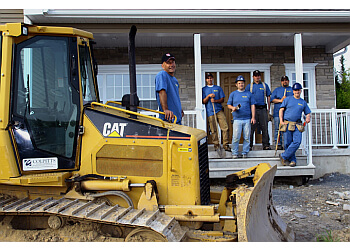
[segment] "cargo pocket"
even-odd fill
[[[295,127],[296,123],[292,122],[294,123],[290,122],[288,124],[288,130],[291,131],[295,131]]]
[[[301,124],[296,124],[297,128],[298,128],[299,132],[304,132],[305,131],[305,127]]]
[[[287,124],[280,124],[279,127],[280,132],[286,132],[287,128]]]

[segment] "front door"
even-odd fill
[[[235,80],[240,74],[244,77],[246,81],[246,85],[249,84],[250,80],[250,72],[222,72],[224,73],[220,73],[220,78],[221,86],[223,90],[225,95],[225,99],[223,105],[226,118],[229,128],[229,141],[232,141],[232,115],[230,111],[227,107],[227,102],[231,93],[237,89],[235,82]],[[242,135],[241,138],[240,143],[244,142],[243,141]]]

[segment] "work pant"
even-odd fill
[[[233,122],[233,126],[232,145],[232,155],[238,155],[239,143],[241,136],[243,130],[243,144],[242,155],[244,155],[248,154],[250,145],[250,139],[249,141],[251,130],[250,119],[246,119],[248,120],[234,120]]]
[[[279,127],[280,122],[279,117],[274,117],[274,137],[275,145],[277,144]],[[278,142],[278,145],[282,145],[283,133],[284,132],[280,132],[280,138]]]
[[[217,122],[222,132],[222,136],[223,146],[224,148],[228,146],[229,144],[229,134],[228,127],[225,115],[223,111],[222,110],[216,113],[217,123],[215,121],[215,116],[209,116],[208,119],[210,128],[212,135],[212,139],[214,146],[215,147],[219,147],[220,144],[218,136],[218,133]]]
[[[285,151],[280,155],[284,158],[283,159],[288,161],[291,162],[293,161],[296,162],[296,158],[295,154],[299,147],[301,143],[302,139],[302,131],[301,133],[295,125],[295,130],[293,131],[289,131],[287,126],[287,130],[284,134],[284,143]]]
[[[260,109],[256,108],[255,111],[255,116],[256,122],[255,124],[251,124],[250,145],[250,147],[253,147],[253,143],[254,133],[256,129],[258,126],[259,125],[262,131],[262,143],[263,147],[271,146],[270,145],[269,141],[268,128],[268,118],[267,109],[265,108]]]

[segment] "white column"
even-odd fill
[[[303,71],[302,52],[302,38],[300,33],[296,33],[294,36],[294,42],[295,58],[295,62],[296,78],[296,82],[300,83],[303,87]]]
[[[197,115],[196,120],[197,122],[196,127],[199,129],[206,130],[206,123],[205,111],[204,107],[202,103],[202,80],[201,76],[202,72],[201,67],[201,47],[200,34],[194,34],[194,52],[195,74],[195,81],[196,103],[196,108],[195,108]]]

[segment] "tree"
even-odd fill
[[[345,69],[345,59],[343,55],[342,55],[340,59],[341,68],[339,72],[338,71],[335,78],[336,92],[336,105],[338,109],[350,109],[350,71]]]

